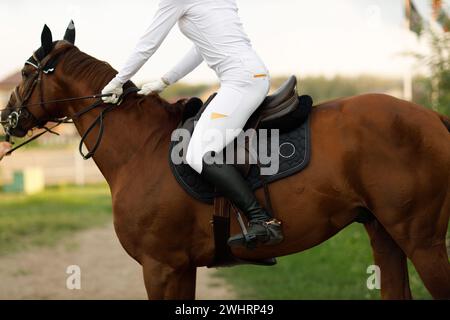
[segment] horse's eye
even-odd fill
[[[27,78],[27,74],[25,70],[22,70],[22,76],[23,78]]]

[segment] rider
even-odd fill
[[[210,164],[205,156],[220,152],[237,137],[252,114],[264,100],[270,88],[270,77],[267,68],[252,47],[250,40],[244,30],[238,14],[237,0],[161,0],[152,24],[141,38],[133,52],[119,73],[103,90],[102,94],[112,94],[112,96],[103,98],[106,103],[117,103],[119,97],[123,92],[122,85],[131,79],[155,52],[177,22],[182,33],[193,42],[194,46],[177,65],[160,79],[144,85],[139,94],[161,93],[164,89],[187,75],[204,61],[214,70],[220,79],[221,87],[216,96],[202,115],[196,126],[187,151],[186,159],[189,165],[239,208],[248,218],[248,239],[253,239],[252,245],[272,245],[280,243],[283,238],[280,222],[272,217],[267,210],[259,204],[251,189],[237,169],[231,165]],[[235,235],[228,240],[229,246],[243,246],[247,244],[243,235]],[[214,138],[207,139],[208,129]],[[217,138],[217,132],[221,132],[221,138]]]
[[[0,159],[1,161],[6,154],[11,148],[12,147],[10,143],[6,142],[1,142],[0,145]]]

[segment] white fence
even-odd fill
[[[37,167],[42,168],[44,175],[46,185],[64,184],[65,183],[81,185],[91,183],[97,183],[105,181],[102,175],[95,164],[92,160],[84,161],[79,154],[77,147],[60,149],[41,149],[19,150],[9,157],[5,157],[0,164],[0,180],[5,183],[11,182],[12,178],[13,172],[17,170],[22,170],[28,167]]]

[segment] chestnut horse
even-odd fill
[[[361,210],[370,211],[375,218],[364,225],[371,240],[375,262],[381,269],[381,296],[386,299],[411,299],[406,258],[411,260],[432,296],[438,299],[450,299],[450,269],[445,242],[450,212],[450,119],[420,106],[385,95],[369,94],[329,102],[315,107],[311,115],[312,137],[312,156],[310,166],[302,172],[271,185],[273,207],[278,219],[283,221],[285,240],[280,245],[249,251],[242,249],[233,250],[235,256],[246,259],[258,259],[283,256],[300,252],[324,242],[355,221]],[[168,148],[172,133],[177,127],[183,114],[183,102],[170,104],[156,95],[142,96],[133,93],[106,116],[104,137],[93,159],[109,184],[112,197],[115,230],[124,248],[142,267],[148,297],[152,299],[195,299],[196,268],[211,264],[214,254],[214,245],[211,222],[212,206],[194,200],[182,189],[173,176],[168,163]],[[40,82],[32,91],[26,107],[32,116],[20,118],[17,127],[10,132],[16,136],[24,136],[27,131],[53,118],[72,117],[79,133],[83,134],[105,105],[93,110],[78,118],[73,115],[93,103],[85,100],[39,105],[43,101],[91,95],[99,92],[115,76],[116,71],[109,65],[82,52],[69,41],[54,42],[43,33],[41,50],[47,62],[58,55],[56,68],[53,73],[45,73],[28,63],[23,70],[24,81],[18,86],[19,97],[24,97],[30,89],[29,79],[37,73],[41,74]],[[16,107],[22,108],[14,94],[2,114],[3,121]],[[85,142],[88,149],[93,149],[96,130]],[[232,220],[232,233],[240,232],[237,222]],[[264,194],[258,190],[257,195],[262,202]]]

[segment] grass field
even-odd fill
[[[63,186],[50,188],[41,193],[30,196],[0,193],[0,255],[29,248],[38,245],[51,245],[55,243],[62,237],[79,230],[103,224],[112,218],[109,190],[106,185],[95,185],[86,187]]]
[[[231,283],[240,297],[245,299],[379,299],[380,295],[378,290],[368,291],[366,283],[369,276],[366,272],[368,267],[373,264],[372,255],[368,238],[362,225],[354,224],[324,244],[299,254],[278,259],[278,265],[274,267],[243,266],[227,269],[221,269],[219,275]],[[415,299],[427,299],[431,298],[420,280],[414,268],[410,266],[410,280],[413,293]]]

